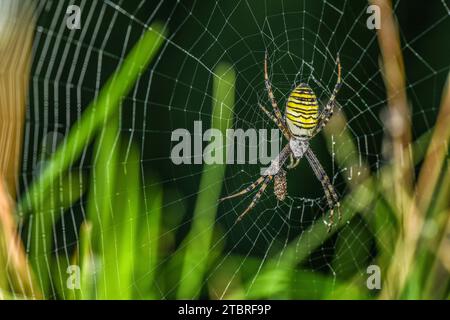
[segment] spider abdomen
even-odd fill
[[[286,172],[282,168],[274,178],[274,193],[279,201],[284,201],[287,195],[287,185]]]
[[[298,137],[307,136],[311,136],[314,129],[317,125],[319,116],[319,108],[316,96],[311,88],[306,84],[301,83],[290,94],[286,105],[285,118],[289,129],[294,136]]]

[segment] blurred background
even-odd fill
[[[289,1],[118,1],[0,1],[0,138],[1,154],[0,223],[0,299],[147,299],[448,299],[450,259],[448,136],[450,108],[448,85],[449,59],[450,1],[443,0],[424,3],[420,1]],[[194,121],[202,121],[204,133],[208,128],[227,129],[276,128],[260,110],[257,103],[270,107],[264,84],[263,63],[266,50],[269,58],[269,77],[282,112],[289,92],[302,81],[310,84],[322,106],[327,103],[337,79],[336,56],[341,58],[343,84],[332,120],[323,132],[310,143],[341,197],[342,218],[328,234],[323,221],[329,218],[323,189],[305,160],[288,175],[288,198],[278,203],[270,186],[254,209],[240,224],[234,222],[251,201],[253,194],[219,203],[217,199],[247,187],[259,177],[261,164],[174,164],[171,159],[172,132],[181,127],[194,134]],[[380,29],[369,27],[374,10],[380,13]]]

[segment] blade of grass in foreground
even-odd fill
[[[73,163],[85,148],[92,140],[95,134],[113,113],[117,112],[121,101],[126,96],[140,74],[153,59],[161,46],[166,35],[166,31],[160,23],[154,23],[150,27],[144,34],[125,59],[118,71],[113,74],[101,91],[97,99],[90,104],[80,119],[70,131],[64,143],[57,151],[52,159],[39,178],[31,186],[28,191],[19,203],[19,212],[26,214],[33,210],[41,202],[45,200],[45,196],[52,185],[53,181]]]
[[[435,253],[429,252],[428,248],[437,248],[439,245],[439,239],[433,240],[433,233],[438,234],[438,232],[429,233],[429,226],[434,224],[434,229],[438,230],[444,228],[448,224],[444,213],[447,211],[445,207],[438,209],[436,200],[440,198],[440,193],[446,192],[446,188],[441,188],[438,182],[442,179],[444,183],[446,170],[442,170],[445,165],[445,159],[448,152],[448,141],[450,137],[450,73],[443,91],[441,106],[436,122],[431,140],[427,150],[426,156],[420,169],[416,185],[415,198],[417,205],[419,220],[414,220],[415,226],[411,227],[411,243],[405,243],[411,252],[416,257],[410,258],[415,262],[411,269],[411,273],[405,281],[405,288],[399,286],[402,298],[413,299],[421,299],[424,292],[424,284],[423,279],[430,275],[431,262]],[[394,288],[397,277],[391,273],[390,280]],[[397,248],[396,257],[404,252]],[[430,204],[433,210],[430,210]],[[438,212],[434,212],[437,208]]]
[[[55,261],[52,265],[52,272],[54,285],[57,290],[57,295],[58,299],[67,300],[95,299],[95,279],[96,273],[92,245],[92,224],[86,220],[80,227],[80,231],[79,244],[71,259],[67,259],[66,254],[56,255]],[[79,277],[76,276],[78,269],[80,272]]]
[[[134,271],[135,275],[135,291],[136,295],[145,299],[156,299],[160,298],[160,291],[155,283],[159,274],[158,271],[158,264],[160,249],[161,225],[163,201],[163,192],[161,187],[155,181],[149,185],[145,187],[145,193],[144,202],[145,214],[139,217],[138,228],[138,234],[139,240],[136,245],[136,249],[139,259],[139,263],[137,263]]]
[[[95,293],[94,291],[95,287],[95,281],[94,277],[95,273],[95,268],[93,252],[92,245],[92,224],[88,222],[84,222],[80,229],[80,234],[79,257],[80,261],[81,277],[80,281],[81,285],[81,290],[74,291],[77,295],[76,298],[83,299],[95,299]]]
[[[117,178],[117,182],[115,188],[116,195],[113,200],[113,215],[114,219],[109,219],[108,225],[103,225],[102,234],[105,244],[100,253],[102,261],[100,274],[98,280],[97,299],[131,299],[134,287],[133,284],[133,271],[139,261],[137,253],[137,222],[140,209],[142,196],[140,191],[142,190],[140,178],[140,157],[138,149],[133,145],[127,154],[124,147],[121,148],[121,161],[124,165],[118,169]]]
[[[92,225],[92,237],[95,250],[102,251],[105,245],[102,235],[104,227],[108,225],[112,217],[113,202],[115,198],[115,187],[119,166],[120,146],[119,123],[120,119],[117,113],[102,127],[101,132],[96,139],[95,147],[94,164],[91,174],[91,179],[88,202],[88,219]]]
[[[204,166],[200,187],[193,218],[192,226],[188,236],[185,240],[186,247],[179,288],[178,287],[177,298],[196,298],[200,292],[204,275],[208,261],[211,241],[214,229],[213,227],[216,216],[217,208],[226,166],[222,164],[211,164]],[[234,95],[235,73],[231,66],[222,63],[215,70],[215,75],[213,86],[212,128],[220,130],[224,138],[226,135],[226,129],[232,125],[232,112],[234,105]]]
[[[245,295],[233,295],[226,298],[232,299],[260,299],[260,297],[269,297],[272,299],[368,299],[366,292],[357,284],[346,281],[337,280],[333,277],[314,272],[303,270],[292,270],[288,272],[274,268],[257,278],[250,291],[246,292]]]
[[[61,177],[54,185],[50,192],[46,196],[46,201],[40,204],[30,219],[30,226],[29,235],[31,240],[28,254],[30,262],[36,275],[43,294],[43,298],[51,298],[56,292],[55,282],[62,280],[54,277],[57,274],[52,272],[52,264],[53,260],[52,251],[52,247],[55,243],[54,232],[54,227],[56,223],[68,207],[69,208],[74,203],[78,201],[85,191],[86,184],[82,182],[84,177],[77,174],[70,174],[67,176]]]

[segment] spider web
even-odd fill
[[[282,111],[288,94],[300,82],[308,83],[317,95],[321,106],[326,103],[336,82],[337,70],[335,60],[339,52],[341,58],[343,85],[337,97],[338,109],[345,115],[346,123],[329,134],[319,134],[310,144],[342,199],[351,192],[352,184],[365,169],[376,175],[384,164],[383,145],[386,123],[383,112],[387,104],[385,88],[379,66],[379,49],[375,31],[367,28],[367,3],[351,1],[135,1],[77,1],[82,13],[81,30],[69,31],[65,24],[65,11],[72,1],[40,1],[36,7],[37,20],[23,159],[22,186],[24,190],[39,174],[42,164],[79,118],[87,105],[97,96],[106,80],[121,63],[132,46],[154,21],[163,21],[170,31],[152,66],[143,73],[129,95],[123,100],[119,134],[127,146],[136,145],[140,151],[143,192],[158,185],[163,188],[162,221],[163,229],[158,240],[168,243],[157,264],[158,272],[171,264],[179,252],[197,238],[186,238],[191,225],[201,177],[206,169],[201,165],[174,165],[170,158],[172,131],[180,127],[192,131],[194,121],[201,120],[205,131],[211,123],[212,87],[216,66],[223,61],[229,62],[237,74],[233,128],[275,128],[274,124],[258,109],[258,102],[270,108],[263,76],[263,60],[266,49],[269,56],[269,76],[275,96]],[[300,260],[291,273],[289,291],[273,294],[268,297],[295,298],[323,297],[323,279],[331,279],[327,292],[336,293],[342,280],[352,278],[363,287],[367,268],[376,254],[374,235],[364,215],[357,215],[327,240],[317,244],[314,234],[307,234],[309,227],[326,218],[326,197],[306,160],[288,174],[288,198],[282,202],[276,201],[272,187],[268,188],[255,208],[238,225],[233,222],[251,201],[253,194],[226,201],[219,205],[215,221],[204,230],[215,232],[208,253],[213,256],[202,280],[202,290],[188,297],[233,298],[253,298],[260,283],[264,283],[272,262],[281,261],[285,254],[292,254]],[[448,0],[441,0],[422,6],[406,1],[394,1],[394,7],[400,23],[401,45],[407,68],[407,92],[412,105],[413,135],[417,137],[433,125],[439,105],[440,92],[449,68],[444,49],[440,55],[429,49],[436,43],[444,44],[445,33],[450,27]],[[65,211],[52,230],[53,254],[69,262],[79,240],[79,224],[85,219],[89,198],[83,195],[78,202]],[[222,195],[230,194],[246,187],[258,178],[262,164],[227,164],[225,179],[214,182],[222,185]],[[180,285],[187,280],[182,275],[167,283],[156,277],[159,298],[174,298]],[[95,164],[90,146],[86,146],[80,159],[70,170],[80,175],[89,173]],[[343,165],[337,158],[344,146],[339,143],[348,134],[355,148],[342,159],[356,161],[352,167]],[[154,269],[134,279],[134,285],[144,282]],[[49,265],[47,270],[39,270],[38,275],[55,272]],[[410,25],[412,20],[418,22],[408,30],[402,28],[403,23]],[[53,296],[62,298],[56,287],[52,286]],[[40,239],[28,239],[27,248]],[[145,293],[138,293],[134,298],[146,298]],[[144,202],[143,215],[151,204]],[[367,208],[367,214],[373,214],[374,208]],[[128,161],[129,147],[124,158]]]

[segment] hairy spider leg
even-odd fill
[[[261,187],[258,191],[254,197],[252,201],[245,211],[237,218],[236,223],[240,221],[249,211],[255,207],[261,196],[265,190],[266,188],[273,178],[273,176],[269,175],[270,176],[266,176],[263,183]]]
[[[265,176],[262,176],[254,182],[249,186],[243,190],[234,194],[219,199],[219,201],[223,201],[224,200],[229,199],[240,196],[252,191],[253,190],[264,181]]]

